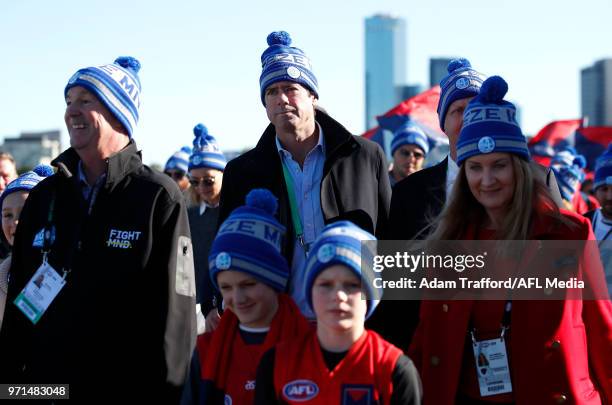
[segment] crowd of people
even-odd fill
[[[110,64],[79,69],[65,85],[65,121],[72,145],[48,166],[40,165],[18,177],[11,155],[0,153],[0,182],[4,259],[0,266],[0,382],[70,384],[70,398],[77,403],[112,402],[195,404],[604,404],[612,402],[612,305],[607,295],[612,286],[612,206],[612,144],[597,161],[591,194],[583,191],[585,159],[572,148],[559,149],[547,168],[532,161],[513,104],[504,99],[509,85],[501,76],[484,76],[465,59],[452,60],[442,81],[438,111],[440,126],[449,139],[449,154],[442,162],[423,168],[432,145],[419,123],[407,117],[393,134],[390,166],[380,145],[352,134],[319,105],[320,88],[307,54],[292,44],[288,32],[271,32],[261,57],[260,98],[270,123],[253,149],[228,162],[205,124],[194,125],[192,146],[184,146],[170,156],[162,174],[144,165],[135,139],[140,107],[140,62],[132,57],[120,57]],[[371,281],[378,240],[587,241],[575,264],[606,292],[604,297],[551,300],[437,300],[389,301]]]

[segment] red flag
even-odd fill
[[[539,131],[537,135],[529,141],[529,148],[532,154],[533,159],[539,163],[548,166],[551,158],[556,151],[566,146],[570,146],[576,149],[577,152],[585,157],[587,162],[587,167],[584,169],[587,174],[594,169],[596,159],[603,153],[612,140],[612,127],[582,127],[582,120],[576,119],[574,120],[564,120],[551,122]]]
[[[564,143],[582,124],[582,119],[575,119],[573,120],[566,120],[554,121],[548,124],[539,131],[528,143],[530,151],[531,151],[533,160],[545,166],[549,166],[551,158],[555,153],[555,147],[560,143]]]
[[[397,117],[403,116],[409,116],[414,120],[419,122],[427,134],[444,141],[446,139],[439,125],[437,110],[437,106],[440,98],[440,86],[436,85],[430,89],[404,101],[391,109],[384,114],[377,117],[379,124],[384,128],[392,131],[396,129],[397,122],[404,122]],[[378,133],[380,126],[370,129],[362,135],[371,140]]]

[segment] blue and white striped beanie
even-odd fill
[[[304,286],[308,306],[314,312],[312,297],[312,289],[317,276],[322,272],[333,265],[340,264],[347,266],[361,281],[367,297],[367,308],[366,319],[371,316],[383,295],[383,290],[375,288],[373,284],[374,272],[372,268],[376,247],[376,242],[362,245],[362,241],[376,241],[376,237],[349,221],[339,221],[326,226],[315,241],[306,260],[304,272],[306,282]]]
[[[114,63],[95,67],[89,67],[78,70],[70,79],[65,88],[65,96],[70,88],[80,86],[95,94],[98,98],[120,122],[126,130],[129,137],[131,138],[138,122],[139,116],[141,86],[138,75],[141,65],[137,59],[128,56],[117,58]]]
[[[233,210],[227,219],[222,223],[212,244],[209,257],[209,272],[214,287],[218,290],[217,276],[219,272],[226,270],[240,271],[248,274],[279,292],[285,291],[289,276],[289,269],[287,261],[281,254],[281,247],[286,228],[278,222],[274,216],[278,206],[276,197],[267,189],[254,189],[249,192],[246,198],[246,205]]]
[[[583,170],[586,166],[586,160],[584,156],[579,154],[573,147],[565,147],[556,153],[551,160],[550,165],[555,175],[560,191],[562,198],[568,201],[571,201],[576,191],[580,188],[580,184],[584,181],[585,174]]]
[[[460,132],[457,144],[457,162],[459,166],[468,158],[476,155],[501,152],[514,154],[528,161],[530,157],[526,139],[523,135],[521,129],[516,120],[516,109],[513,104],[503,99],[508,90],[508,86],[505,80],[498,76],[493,76],[485,80],[477,97],[470,101],[464,113],[463,126]]]
[[[188,171],[189,159],[192,151],[189,146],[183,146],[180,150],[176,152],[169,158],[164,167],[164,171],[173,170],[179,170],[186,173]]]
[[[218,146],[216,139],[208,133],[207,127],[200,123],[195,126],[193,131],[195,136],[193,143],[193,150],[189,160],[188,170],[200,168],[210,168],[224,171],[227,163],[227,160]]]
[[[480,91],[482,84],[485,79],[485,76],[473,69],[469,61],[464,58],[460,58],[451,60],[447,67],[448,74],[440,81],[441,92],[437,110],[441,129],[444,130],[444,125],[445,117],[451,104],[457,100],[476,96]]]
[[[262,71],[260,78],[260,89],[262,102],[265,107],[265,91],[267,87],[274,83],[281,81],[287,81],[301,84],[314,93],[315,97],[319,99],[318,92],[318,82],[312,70],[312,66],[310,60],[301,49],[290,46],[292,41],[289,34],[284,31],[277,31],[269,34],[267,38],[267,42],[269,46],[261,55]]]
[[[612,144],[610,144],[605,152],[596,160],[594,180],[594,185],[593,189],[596,190],[598,187],[606,185],[612,185]]]
[[[9,183],[5,189],[0,195],[0,210],[1,210],[4,199],[12,193],[20,191],[25,191],[29,192],[31,190],[41,181],[45,178],[54,174],[53,168],[51,166],[40,164],[33,168],[32,171],[29,171],[21,175],[16,179]]]
[[[398,148],[404,145],[415,145],[422,149],[425,155],[427,155],[429,151],[429,143],[427,135],[424,132],[414,121],[407,117],[405,123],[400,126],[395,132],[391,144],[391,157]]]

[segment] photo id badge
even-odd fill
[[[54,299],[66,283],[65,279],[59,275],[55,269],[44,260],[34,275],[15,300],[14,303],[33,324],[36,324]]]
[[[505,341],[501,338],[473,342],[473,348],[480,391],[481,396],[485,397],[488,396],[512,392],[512,388],[507,354]]]

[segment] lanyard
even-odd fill
[[[503,340],[506,332],[510,327],[511,318],[512,302],[509,298],[505,303],[504,309],[504,313],[502,317],[500,338]],[[473,343],[476,343],[476,329],[473,325],[471,318],[470,317],[469,325],[469,329]]]
[[[283,173],[289,197],[290,210],[296,238],[298,240],[304,251],[305,255],[308,253],[308,246],[305,242],[304,237],[302,224],[299,215],[297,202],[296,200],[293,179],[287,167],[284,162],[284,155],[282,158]]]
[[[54,191],[51,199],[48,213],[47,218],[47,223],[44,229],[43,236],[43,255],[45,262],[50,249],[50,248],[54,238],[53,223],[54,208],[56,199],[56,193]]]

